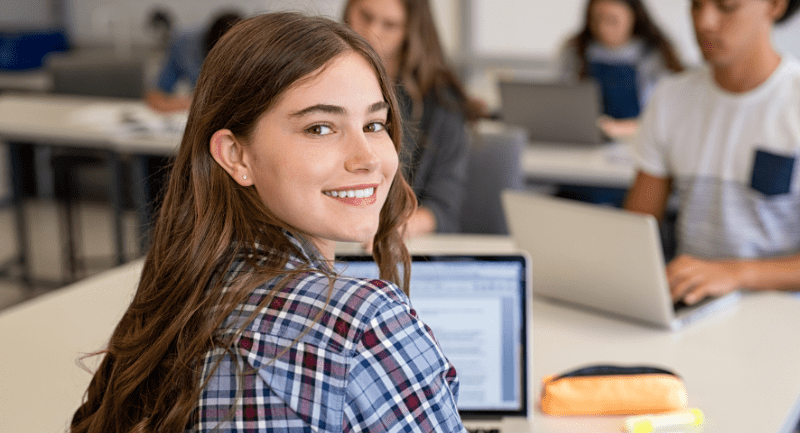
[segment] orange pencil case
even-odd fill
[[[685,409],[687,405],[687,394],[682,380],[672,372],[659,368],[643,366],[627,367],[608,365],[600,365],[582,368],[556,377],[550,376],[544,378],[540,404],[543,412],[552,415],[622,415],[664,412]]]

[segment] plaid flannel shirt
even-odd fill
[[[465,432],[456,407],[458,381],[455,370],[442,353],[430,329],[419,320],[408,299],[396,285],[380,280],[337,278],[330,293],[329,277],[314,268],[333,272],[327,263],[319,259],[314,247],[287,234],[309,259],[313,269],[291,280],[248,325],[233,346],[233,357],[220,348],[210,351],[204,359],[203,380],[207,379],[213,365],[221,359],[221,363],[202,392],[197,409],[196,424],[188,428],[192,432],[336,432],[364,431],[397,432]],[[274,286],[274,281],[257,288],[229,317],[222,332],[230,335],[240,327]],[[228,274],[248,271],[245,261],[237,261]],[[297,269],[305,260],[293,256],[286,269]],[[317,323],[313,321],[321,309],[325,309]]]

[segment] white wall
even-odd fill
[[[461,58],[465,53],[471,56],[553,59],[564,39],[577,30],[581,22],[585,0],[431,0],[433,11],[446,52],[452,58]],[[190,27],[204,24],[216,10],[229,5],[237,5],[246,13],[291,9],[339,18],[344,0],[147,0],[140,1],[119,0],[64,0],[67,6],[66,15],[74,41],[78,43],[126,43],[146,41],[144,26],[147,14],[155,5],[163,4],[173,11],[180,27]],[[689,0],[644,0],[657,22],[676,46],[682,58],[688,63],[697,63],[701,59],[694,40],[689,13]],[[790,23],[776,29],[775,40],[778,48],[800,57],[800,17],[799,13]],[[30,8],[41,8],[45,0],[2,0],[3,4],[15,6],[21,13]],[[471,33],[462,38],[462,19]],[[462,46],[462,39],[468,41],[470,46]]]
[[[145,25],[148,13],[156,6],[163,5],[174,14],[179,28],[186,28],[203,25],[220,9],[233,5],[247,14],[280,10],[297,10],[312,14],[321,14],[339,20],[345,0],[149,0],[141,1],[119,0],[66,0],[67,8],[66,13],[70,32],[75,42],[81,45],[146,43],[147,39]],[[448,53],[454,53],[458,50],[460,14],[459,7],[461,0],[432,0],[433,11],[443,43]],[[20,2],[20,10],[32,0],[1,0]],[[46,0],[35,0],[42,3]]]
[[[586,0],[461,0],[472,2],[472,12],[469,20],[473,31],[469,37],[475,56],[502,57],[530,57],[550,59],[555,58],[559,48],[566,38],[578,30],[582,22]],[[690,15],[690,0],[644,0],[646,6],[656,22],[674,44],[682,59],[689,65],[701,62],[701,55],[696,45]],[[775,43],[779,50],[791,53],[800,59],[800,13],[797,13],[789,22],[775,28]],[[444,0],[452,3],[459,0]]]
[[[77,44],[86,45],[114,43],[143,43],[148,41],[145,27],[149,12],[157,6],[162,6],[173,14],[178,28],[189,28],[206,24],[219,10],[233,7],[248,15],[273,10],[297,10],[309,13],[338,17],[341,0],[149,0],[141,1],[119,0],[67,0],[66,14],[70,33]]]
[[[528,57],[555,59],[560,47],[568,37],[578,31],[582,23],[586,0],[468,0],[473,2],[471,18],[473,54],[477,56]],[[689,63],[699,61],[699,52],[695,46],[689,16],[689,0],[644,0],[654,20],[676,46],[682,58]]]
[[[800,59],[800,10],[789,21],[780,25],[775,27],[773,34],[773,39],[776,46],[780,51],[790,53]]]
[[[46,28],[54,26],[57,20],[50,0],[2,0],[0,3],[0,28],[12,30],[20,29],[24,30],[31,29]]]

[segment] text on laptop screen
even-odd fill
[[[421,320],[431,328],[444,353],[455,367],[460,381],[458,405],[460,411],[478,412],[515,411],[524,409],[525,402],[523,386],[524,338],[525,333],[524,314],[525,278],[524,259],[509,257],[418,257],[413,259],[410,286],[411,302]],[[337,262],[337,268],[342,275],[365,278],[378,278],[378,270],[374,262],[346,258],[347,262]]]

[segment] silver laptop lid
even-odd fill
[[[657,223],[654,217],[579,202],[523,192],[503,191],[502,200],[510,231],[519,248],[527,251],[531,254],[534,294],[667,328],[673,328],[674,311],[666,277],[665,266]]]
[[[459,409],[463,418],[480,416],[497,417],[513,416],[526,417],[528,413],[528,340],[530,272],[529,257],[523,253],[499,255],[413,255],[410,287],[412,304],[422,321],[431,328],[445,355],[456,368],[460,382]],[[378,278],[378,269],[371,257],[363,256],[337,257],[336,267],[343,275],[368,278]]]
[[[501,116],[504,123],[524,127],[528,131],[529,141],[548,142],[559,142],[585,144],[594,144],[603,142],[603,136],[596,123],[602,112],[599,86],[593,81],[589,80],[571,83],[522,81],[504,80],[499,82],[501,101]]]

